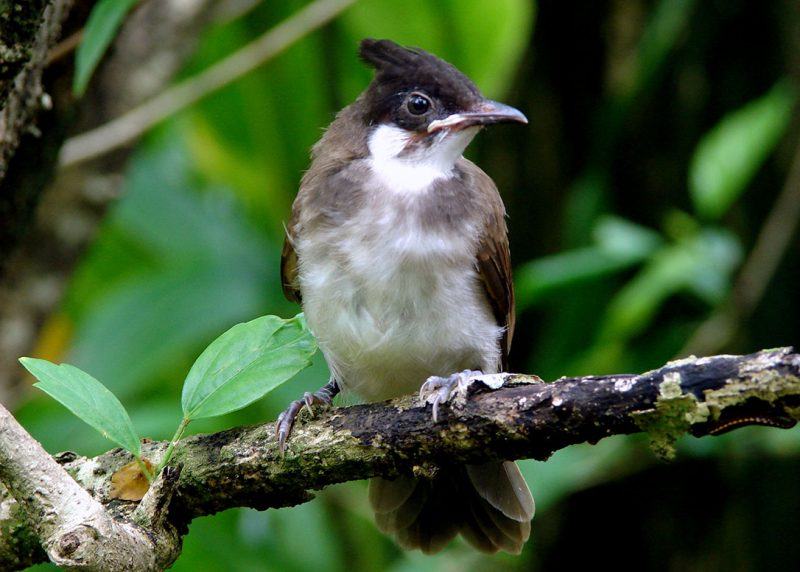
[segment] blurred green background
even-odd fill
[[[726,0],[532,2],[527,0],[457,1],[362,0],[321,30],[308,35],[273,60],[150,131],[128,166],[122,196],[74,277],[64,304],[44,330],[39,357],[72,362],[106,383],[127,406],[139,431],[155,439],[169,438],[180,418],[180,384],[199,350],[232,324],[265,314],[293,315],[298,309],[283,299],[278,280],[283,227],[310,149],[332,117],[367,85],[371,73],[355,57],[358,39],[384,37],[432,51],[459,66],[490,96],[522,109],[531,120],[528,128],[498,127],[480,135],[467,154],[495,179],[507,204],[518,302],[512,369],[552,379],[565,375],[644,371],[686,353],[741,353],[797,343],[800,338],[800,240],[766,242],[753,250],[769,220],[792,236],[795,215],[777,208],[799,143],[796,113],[800,19],[795,2]],[[330,487],[310,503],[289,510],[234,510],[194,521],[175,570],[538,570],[611,563],[619,568],[701,570],[756,570],[797,565],[800,555],[800,431],[749,428],[717,438],[681,441],[676,463],[656,461],[640,435],[562,450],[545,463],[521,463],[538,503],[532,538],[521,557],[478,555],[459,540],[435,558],[401,552],[373,526],[363,482]],[[305,1],[261,2],[234,20],[208,29],[182,77],[192,76],[242,46],[303,6]],[[110,446],[53,400],[32,391],[15,413],[50,452],[68,449],[95,455]],[[320,358],[314,366],[261,401],[234,415],[193,423],[191,432],[205,432],[273,419],[290,400],[328,380]]]

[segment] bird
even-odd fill
[[[303,175],[288,224],[281,260],[282,287],[287,298],[301,304],[307,322],[332,373],[329,382],[318,391],[292,402],[276,422],[276,433],[282,453],[301,409],[327,408],[340,390],[370,403],[420,391],[422,399],[432,404],[435,422],[441,406],[478,376],[506,371],[514,326],[514,299],[505,208],[493,179],[461,154],[483,127],[501,122],[528,123],[522,111],[484,97],[473,81],[451,64],[422,49],[405,47],[386,39],[365,39],[360,42],[359,57],[375,71],[371,82],[354,102],[340,110],[311,151],[311,166]],[[442,466],[433,478],[402,477],[370,479],[369,498],[379,529],[393,536],[401,547],[430,554],[440,551],[459,534],[480,551],[520,553],[530,534],[535,501],[515,462],[494,461],[481,464]]]

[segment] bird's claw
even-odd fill
[[[316,415],[317,411],[328,407],[332,404],[333,396],[330,391],[324,388],[316,392],[305,392],[302,398],[291,402],[287,408],[280,414],[276,422],[276,431],[275,433],[281,455],[285,454],[286,442],[291,434],[295,421],[301,410],[305,408],[312,417]]]
[[[283,455],[285,451],[286,440],[291,433],[296,418],[303,405],[303,400],[295,400],[280,414],[276,422],[276,438],[278,442],[280,454]]]
[[[432,376],[427,379],[420,388],[419,397],[422,402],[432,404],[432,415],[434,423],[438,422],[439,404],[449,402],[452,397],[466,399],[469,387],[479,376],[483,375],[481,371],[465,370],[446,377]]]
[[[331,405],[332,401],[330,398],[320,396],[317,393],[305,392],[303,398],[303,403],[307,411],[312,417],[316,417],[315,405],[319,408],[325,408]]]

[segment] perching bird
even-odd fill
[[[341,110],[313,150],[311,167],[303,177],[287,229],[281,268],[284,292],[290,300],[301,302],[309,325],[328,364],[332,379],[319,391],[292,403],[279,419],[276,429],[282,450],[301,407],[328,404],[341,389],[370,402],[420,391],[434,404],[434,410],[473,375],[505,371],[514,325],[514,300],[504,206],[493,180],[461,154],[482,126],[500,122],[528,123],[521,111],[484,98],[471,80],[450,64],[422,50],[402,47],[388,40],[365,39],[360,45],[360,57],[375,70],[375,78],[355,102]],[[479,550],[519,553],[528,537],[535,504],[523,478],[514,462],[491,463],[443,468],[434,480],[418,480],[410,476],[371,480],[369,497],[380,529],[395,536],[401,546],[433,554],[460,533]]]

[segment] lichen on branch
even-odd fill
[[[465,402],[442,408],[438,424],[433,422],[430,409],[413,397],[331,410],[315,418],[298,423],[284,458],[280,456],[272,423],[186,438],[176,448],[168,500],[148,503],[166,514],[150,514],[148,522],[167,522],[172,529],[184,532],[191,519],[234,507],[275,508],[303,503],[313,498],[312,492],[331,484],[373,477],[432,473],[439,464],[527,458],[546,459],[555,451],[576,443],[595,442],[609,435],[648,432],[658,454],[671,455],[676,437],[688,433],[700,438],[753,423],[789,428],[800,418],[800,356],[787,347],[748,355],[682,359],[641,375],[586,376],[542,383],[534,376],[506,374],[504,386],[494,391],[475,383],[474,392]],[[112,475],[132,460],[129,454],[117,448],[92,459],[69,454],[56,457],[76,481],[119,520],[136,518],[136,503],[110,502]],[[19,553],[30,549],[30,543],[13,543],[7,535],[0,535],[0,568],[19,568],[17,563],[41,560],[42,553]],[[0,490],[0,532],[18,524],[13,498],[3,499]],[[167,448],[167,442],[143,443],[143,455],[156,465]],[[31,532],[17,526],[17,538]]]

